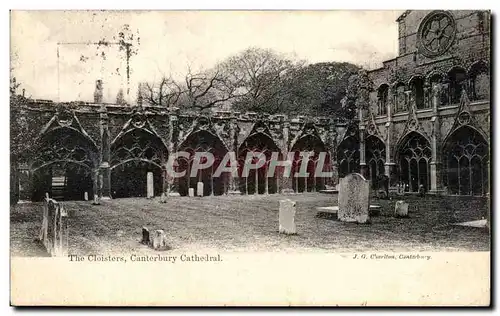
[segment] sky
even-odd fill
[[[370,69],[380,67],[383,61],[397,56],[398,25],[395,20],[403,11],[393,11],[12,11],[11,16],[11,72],[30,97],[58,101],[92,101],[96,79],[104,80],[104,101],[113,103],[120,88],[126,90],[127,83],[123,51],[119,52],[117,46],[99,47],[93,44],[102,39],[112,41],[124,24],[128,24],[132,33],[140,37],[136,55],[132,56],[130,62],[131,69],[129,102],[135,101],[138,82],[153,82],[165,75],[171,74],[176,78],[182,78],[187,71],[188,66],[195,71],[212,67],[218,62],[249,47],[269,48],[293,58],[305,60],[310,63],[334,61],[354,63]],[[101,55],[104,50],[105,60]]]

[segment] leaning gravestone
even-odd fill
[[[89,200],[88,193],[89,192],[84,192],[84,200],[87,201]]]
[[[142,230],[142,238],[141,243],[144,244],[148,245],[150,242],[150,236],[149,229],[147,227],[143,227]]]
[[[398,217],[408,217],[408,208],[409,204],[401,200],[400,200],[395,203],[395,216]]]
[[[288,234],[288,235],[292,234],[296,234],[295,213],[296,215],[296,202],[289,199],[279,200],[279,233]]]
[[[147,175],[147,198],[153,198],[154,196],[154,183],[153,174],[152,172],[148,172]]]
[[[204,183],[202,182],[198,182],[197,185],[197,196],[202,197],[203,195],[204,187]]]
[[[188,191],[188,196],[190,197],[194,197],[195,195],[194,188],[189,188]]]
[[[339,209],[337,215],[340,221],[348,222],[365,223],[369,222],[370,191],[370,183],[360,174],[356,173],[352,173],[340,179],[339,188],[339,198],[338,196]]]

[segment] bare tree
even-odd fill
[[[226,73],[231,77],[241,78],[238,87],[241,96],[235,101],[235,107],[240,110],[261,111],[272,113],[282,110],[290,95],[293,91],[294,74],[304,65],[304,62],[292,60],[269,49],[250,48],[235,56],[231,57],[222,64]]]
[[[230,73],[224,71],[220,64],[211,69],[206,71],[202,71],[194,74],[189,66],[188,68],[188,72],[186,76],[182,92],[182,97],[186,107],[201,111],[220,106],[225,103],[229,102],[237,97],[241,96],[239,89],[242,81],[242,79],[231,75]]]
[[[155,106],[171,107],[177,105],[182,92],[182,90],[178,83],[170,77],[163,76],[159,82],[155,83],[145,83],[141,84],[140,90],[141,96],[143,101],[150,105]]]

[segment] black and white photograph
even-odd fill
[[[491,83],[491,10],[427,10],[273,10],[269,11],[165,10],[11,10],[10,15],[10,226],[11,302],[15,306],[490,306],[490,271],[492,162]]]

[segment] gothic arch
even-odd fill
[[[360,155],[359,148],[360,144],[359,140],[357,136],[347,136],[339,145],[337,151],[337,156],[338,172],[340,179],[350,173],[360,172]]]
[[[463,195],[484,195],[488,192],[489,174],[489,146],[484,137],[475,129],[469,126],[462,126],[451,133],[444,143],[443,150],[443,158],[445,174],[444,181],[450,194]]]
[[[85,135],[78,130],[70,127],[60,127],[48,130],[42,134],[38,140],[39,145],[36,151],[36,155],[31,159],[30,168],[33,174],[33,200],[42,200],[46,192],[56,199],[67,200],[83,199],[85,192],[92,193],[94,176],[93,172],[98,164],[98,151],[93,142]]]
[[[147,189],[147,174],[152,173],[153,177],[154,195],[160,195],[163,190],[163,182],[165,176],[163,166],[167,160],[168,156],[167,148],[161,139],[149,130],[140,128],[135,128],[120,135],[113,142],[110,147],[111,193],[113,197],[145,197]]]
[[[490,71],[489,66],[484,60],[480,60],[473,63],[469,68],[467,72],[467,76],[469,81],[469,91],[470,99],[474,101],[479,100],[485,100],[489,99],[490,95]]]
[[[312,134],[307,134],[297,140],[289,152],[294,152],[294,158],[292,164],[292,175],[299,172],[302,164],[307,163],[306,171],[309,175],[306,177],[292,177],[292,187],[296,193],[305,192],[315,192],[323,189],[329,180],[321,177],[316,177],[315,172],[317,167],[321,162],[320,157],[320,153],[325,153],[322,171],[327,172],[332,172],[331,158],[326,146],[319,136]],[[300,152],[313,152],[313,156],[312,154],[306,163],[303,159],[300,155]]]
[[[178,157],[178,172],[186,171],[185,176],[179,180],[179,194],[188,196],[189,188],[197,189],[197,182],[203,182],[203,195],[221,195],[227,192],[227,183],[226,179],[228,175],[224,173],[218,178],[213,177],[213,175],[228,152],[226,145],[218,136],[206,130],[200,130],[190,134],[182,143],[178,148],[179,151],[184,151],[189,153],[189,158],[183,157]],[[196,152],[206,152],[212,154],[214,158],[213,164],[209,167],[198,171],[194,177],[191,177],[191,172],[193,165]]]
[[[366,155],[365,159],[367,166],[367,179],[371,179],[373,187],[376,188],[377,184],[377,178],[380,176],[385,174],[386,150],[384,142],[378,137],[373,135],[369,135],[365,140],[365,149]]]
[[[432,151],[429,140],[420,133],[413,131],[405,135],[398,144],[397,149],[395,153],[396,157],[395,161],[398,163],[399,173],[398,171],[400,181],[405,187],[408,192],[418,192],[421,186],[427,191],[430,189],[430,164],[432,157]]]
[[[249,194],[259,194],[276,193],[279,191],[278,186],[277,177],[266,177],[273,152],[278,152],[278,159],[283,159],[279,147],[270,136],[264,133],[258,132],[250,135],[240,146],[238,150],[238,170],[240,177],[240,191]],[[247,175],[243,174],[244,166],[245,165],[248,153],[260,153],[264,154],[266,160],[263,166],[257,169],[252,169]],[[251,163],[256,163],[255,157]]]

